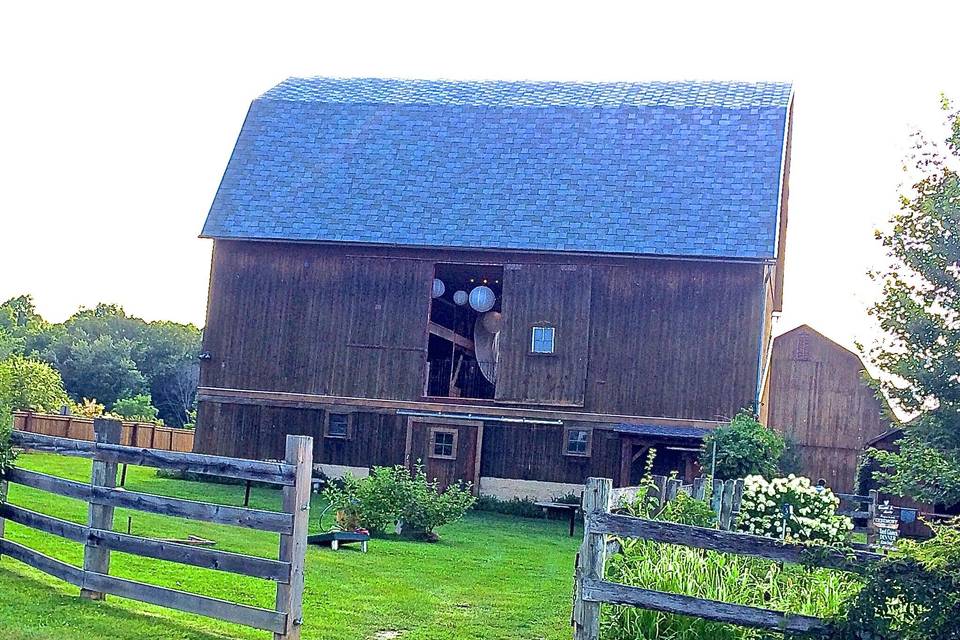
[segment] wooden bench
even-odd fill
[[[550,511],[568,512],[569,516],[569,537],[574,535],[576,517],[580,509],[580,504],[575,504],[552,502],[535,502],[536,506],[541,507],[545,518],[548,517]]]
[[[330,546],[333,551],[337,551],[341,544],[359,543],[361,552],[365,553],[370,536],[366,534],[354,532],[332,531],[308,536],[308,544],[313,544],[326,546]]]

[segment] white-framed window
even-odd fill
[[[456,459],[457,453],[458,430],[434,427],[430,431],[430,457],[444,459]]]
[[[551,326],[533,326],[531,340],[531,352],[541,354],[553,354],[555,350],[555,328]]]
[[[587,428],[571,427],[564,428],[564,455],[587,457],[591,455],[592,435],[592,430]]]

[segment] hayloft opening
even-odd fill
[[[453,263],[437,263],[435,269],[428,327],[429,333],[425,396],[489,399],[495,398],[496,378],[499,356],[499,337],[502,324],[501,307],[503,266]]]

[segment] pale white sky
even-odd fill
[[[240,3],[236,2],[6,3],[0,9],[0,300],[29,291],[48,320],[61,321],[80,306],[113,301],[142,318],[204,322],[211,242],[197,238],[251,99],[289,75],[371,76],[471,79],[631,80],[672,79],[793,80],[796,93],[785,306],[778,333],[806,322],[843,344],[870,340],[874,331],[864,309],[875,293],[864,272],[881,264],[882,253],[872,234],[894,208],[909,131],[940,125],[939,91],[960,99],[960,52],[955,39],[960,3],[909,2],[887,10],[878,2],[644,3],[475,2],[471,3]]]

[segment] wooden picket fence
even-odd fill
[[[94,423],[95,442],[16,431],[12,435],[13,444],[26,449],[94,459],[90,483],[76,482],[16,467],[7,471],[0,483],[0,556],[6,555],[81,588],[81,596],[98,600],[109,594],[215,618],[273,632],[275,639],[297,640],[300,636],[312,465],[312,437],[287,435],[285,461],[274,463],[125,446],[120,444],[121,426],[117,420],[96,419]],[[269,580],[276,583],[276,604],[274,609],[260,608],[109,576],[111,550]],[[140,493],[116,488],[118,464],[131,464],[271,483],[282,487],[282,512],[256,510]],[[273,560],[114,532],[114,507],[280,533],[279,560]],[[87,526],[44,515],[3,501],[10,482],[89,502]],[[3,537],[5,520],[84,544],[83,568],[67,564]]]
[[[708,487],[712,488],[709,494],[710,505],[717,517],[717,522],[720,529],[728,531],[735,526],[740,511],[744,485],[743,479],[729,480],[710,479],[704,476],[696,477],[691,484],[685,484],[679,479],[653,474],[650,485],[635,486],[615,488],[611,490],[611,499],[614,507],[635,501],[640,494],[646,492],[657,507],[662,506],[675,499],[680,492],[699,500],[706,500]],[[836,495],[841,501],[836,513],[867,523],[855,526],[855,531],[869,534],[873,533],[870,526],[878,500],[876,491],[871,491],[868,496],[841,493]]]
[[[194,433],[192,429],[173,428],[149,423],[130,421],[121,421],[122,429],[119,444],[130,446],[172,451],[187,452],[193,451]],[[65,415],[18,411],[14,413],[14,429],[45,435],[91,441],[95,440],[93,424],[94,419]]]
[[[600,625],[600,608],[602,603],[632,606],[674,614],[693,616],[714,621],[783,632],[825,635],[829,632],[828,623],[820,618],[652,590],[610,582],[604,579],[609,536],[641,538],[653,541],[787,562],[803,562],[809,565],[859,572],[883,556],[862,550],[842,551],[819,550],[811,554],[808,547],[753,535],[644,519],[612,513],[614,493],[611,480],[602,478],[589,478],[583,495],[584,537],[576,560],[573,623],[575,640],[598,640]]]

